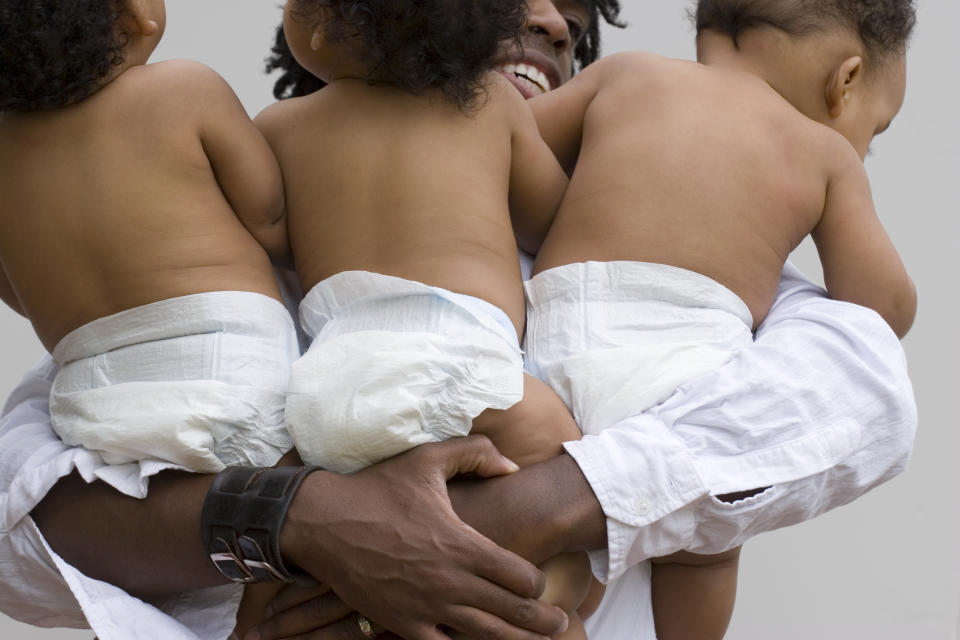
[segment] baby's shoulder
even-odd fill
[[[858,174],[865,173],[862,160],[853,145],[846,137],[836,130],[824,124],[798,114],[803,125],[795,129],[796,144],[812,155],[823,169],[828,179],[844,175]]]
[[[123,84],[122,89],[128,93],[144,98],[149,98],[155,105],[165,109],[175,108],[192,110],[207,109],[223,103],[232,103],[238,100],[236,94],[223,77],[210,67],[196,61],[180,59],[147,64],[129,69],[120,78]]]
[[[487,118],[491,123],[508,122],[514,125],[520,124],[526,126],[532,117],[532,113],[525,97],[514,87],[512,83],[499,73],[491,70],[484,79],[483,89],[472,108],[467,109],[466,114],[474,118]]]

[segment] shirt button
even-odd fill
[[[648,513],[651,508],[651,504],[645,497],[641,497],[636,500],[635,507],[636,511],[638,515],[644,515]]]

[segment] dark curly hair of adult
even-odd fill
[[[299,65],[292,55],[283,33],[282,27],[278,27],[270,55],[266,60],[266,70],[268,74],[280,70],[281,74],[275,82],[273,92],[277,100],[307,95],[325,86],[324,82],[314,76]],[[600,17],[610,24],[619,27],[625,26],[619,20],[620,4],[618,0],[582,0],[587,9],[590,21],[583,36],[577,44],[575,50],[575,58],[581,69],[596,60],[600,53]]]
[[[726,33],[737,43],[738,38],[744,31],[757,26],[772,26],[793,35],[804,35],[840,27],[857,34],[863,43],[868,57],[882,60],[886,55],[903,53],[916,22],[915,0],[699,0],[693,15],[698,32],[709,29]]]
[[[113,68],[123,63],[125,43],[116,25],[124,9],[120,0],[0,0],[0,111],[23,112],[58,108],[79,102],[98,90]]]
[[[599,57],[601,52],[600,21],[601,17],[610,25],[622,28],[627,26],[618,19],[621,8],[618,0],[582,0],[588,11],[590,22],[583,36],[576,46],[574,56],[581,69],[593,62]]]
[[[461,108],[471,108],[484,89],[484,74],[491,70],[502,42],[518,39],[525,21],[525,0],[293,0],[291,19],[315,25],[322,20],[325,38],[333,44],[347,43],[367,70],[367,79],[372,82],[386,82],[416,95],[430,89],[439,89],[449,101]]]

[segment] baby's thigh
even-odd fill
[[[522,400],[507,410],[488,409],[474,419],[471,432],[484,434],[489,437],[501,453],[523,467],[552,458],[562,453],[562,442],[580,439],[581,433],[570,412],[559,396],[543,382],[528,374],[524,375],[524,391]]]

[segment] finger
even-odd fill
[[[289,609],[330,592],[330,588],[324,585],[317,587],[309,588],[301,587],[294,585],[288,585],[283,588],[274,598],[268,606],[268,611],[270,616]]]
[[[447,623],[450,628],[471,638],[495,638],[499,640],[549,640],[550,636],[566,629],[566,624],[545,635],[512,625],[497,617],[485,611],[469,607],[458,607],[453,610],[452,617]]]
[[[379,625],[372,624],[373,630],[373,635],[364,627],[361,621],[366,619],[355,613],[322,629],[318,629],[310,633],[282,639],[286,640],[367,640],[372,637],[382,640],[387,640],[403,638],[407,640],[450,640],[449,636],[430,626],[422,625],[403,631],[401,635],[395,635],[382,629]]]
[[[475,534],[473,539],[477,549],[471,554],[475,559],[471,569],[479,576],[521,598],[540,598],[546,587],[546,578],[540,569],[522,557],[501,547],[478,533],[470,531]]]
[[[282,638],[295,638],[316,630],[325,629],[335,623],[340,624],[345,618],[352,617],[353,609],[344,603],[331,591],[279,612],[247,632],[243,640],[276,640]]]
[[[451,597],[460,605],[455,605],[454,609],[459,611],[470,610],[482,611],[489,616],[511,627],[524,630],[536,636],[553,636],[567,627],[569,621],[566,613],[557,607],[537,599],[520,597],[497,585],[476,577],[462,580]],[[501,638],[495,635],[490,637]]]
[[[482,586],[472,585],[469,598],[462,598],[460,607],[481,611],[509,626],[528,631],[534,635],[553,636],[566,628],[569,621],[566,613],[558,607],[533,598],[521,598],[491,583]],[[499,638],[502,636],[489,636]]]
[[[460,438],[454,438],[438,444],[437,452],[442,456],[442,467],[447,481],[455,475],[473,473],[483,477],[491,477],[512,473],[520,469],[517,465],[499,452],[489,439],[482,435],[475,434]]]

